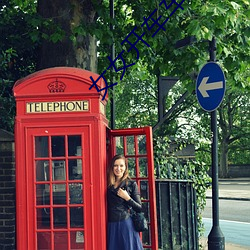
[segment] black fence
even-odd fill
[[[157,211],[158,219],[158,228],[159,250],[199,250],[198,237],[197,219],[196,212],[196,194],[191,182],[187,181],[179,180],[164,179],[156,180]]]

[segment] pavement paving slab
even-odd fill
[[[250,200],[250,178],[237,178],[233,179],[220,179],[219,181],[219,199],[225,199],[246,200]],[[247,247],[234,244],[225,242],[225,250],[250,250],[250,247]],[[202,250],[208,250],[207,238],[206,237],[202,237],[200,241],[200,243],[202,246]],[[237,190],[231,189],[226,188],[226,189],[220,187],[227,185],[227,184],[234,185],[239,185],[239,187],[243,186],[241,187],[243,188],[238,188]],[[208,198],[212,198],[212,190],[211,188],[206,191],[206,197]]]
[[[225,246],[225,250],[250,250],[250,247],[246,247],[230,243],[227,243],[226,241]],[[208,238],[203,237],[202,239],[201,237],[200,243],[202,247],[202,250],[208,250],[207,239]]]

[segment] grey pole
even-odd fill
[[[213,225],[211,230],[208,236],[208,250],[225,250],[225,239],[219,225],[219,196],[218,173],[218,140],[217,117],[217,110],[215,110],[211,112],[211,129],[213,138],[212,139],[212,203],[213,221]],[[216,47],[216,41],[214,37],[213,38],[209,43],[210,61],[216,61],[216,53],[215,55]]]
[[[115,97],[114,86],[111,87],[110,103],[111,121],[111,129],[115,129]],[[114,9],[114,0],[110,0],[110,15],[111,21],[113,21],[115,16]],[[114,61],[115,57],[115,45],[114,40],[111,47],[111,60]],[[111,22],[110,25],[110,29],[113,34],[114,28],[114,26]],[[113,71],[111,71],[111,79],[112,83],[114,82]]]

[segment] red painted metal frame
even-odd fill
[[[126,129],[110,130],[108,134],[109,134],[111,147],[111,153],[108,160],[116,154],[116,145],[115,138],[123,136],[124,141],[126,136],[130,136],[145,135],[146,137],[146,155],[140,155],[140,157],[147,157],[148,163],[148,177],[139,177],[139,170],[140,169],[136,168],[136,177],[135,179],[139,185],[140,180],[148,180],[149,186],[149,201],[145,202],[149,202],[150,210],[150,221],[149,225],[151,232],[151,245],[145,245],[144,248],[146,249],[148,248],[154,250],[158,250],[158,240],[157,225],[156,202],[155,184],[154,171],[153,151],[152,134],[152,127],[143,127],[141,128],[132,128]],[[138,154],[137,156],[138,149],[138,145],[135,141],[135,153],[134,157],[138,162]],[[124,143],[124,153],[125,157],[133,157],[133,155],[127,155],[126,143]],[[139,166],[137,161],[137,166]]]

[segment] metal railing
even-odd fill
[[[158,230],[159,246],[159,250],[198,250],[198,231],[197,227],[196,206],[196,194],[194,189],[192,186],[192,182],[185,180],[161,179],[157,179],[156,182],[157,211],[158,219]]]

